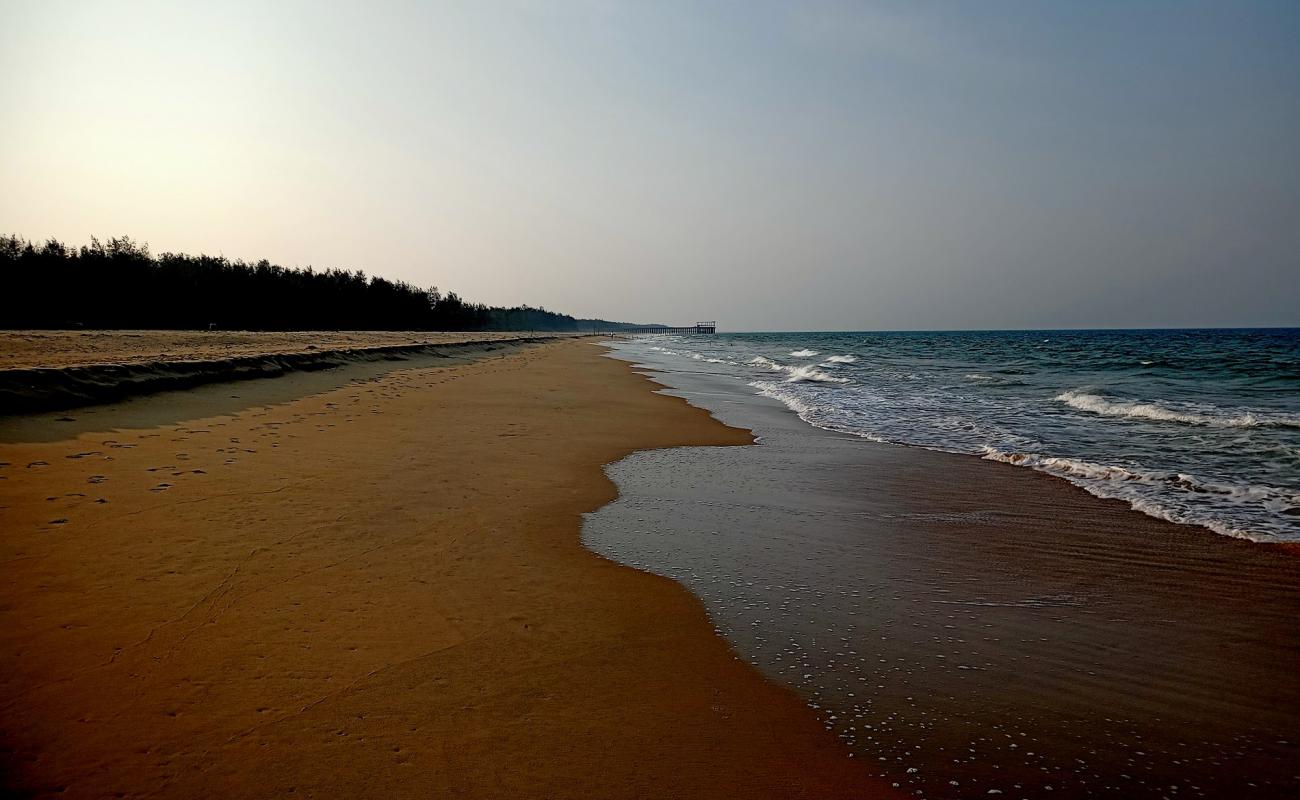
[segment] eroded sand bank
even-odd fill
[[[519,332],[336,331],[247,331],[65,330],[59,331],[20,330],[0,332],[0,369],[60,368],[107,364],[125,365],[303,353],[315,350],[343,350],[395,346],[452,344],[468,341],[493,341],[520,337]],[[546,337],[557,335],[531,332],[530,336]]]
[[[541,345],[462,366],[401,370],[284,404],[153,429],[79,433],[74,440],[0,444],[4,626],[0,626],[0,711],[6,788],[39,795],[102,796],[545,797],[873,796],[882,793],[794,695],[765,681],[713,635],[699,602],[677,584],[600,559],[579,545],[580,516],[615,496],[601,466],[639,448],[749,442],[748,433],[724,427],[684,402],[650,393],[648,382],[585,341]]]
[[[494,350],[537,342],[570,334],[511,332],[327,332],[17,331],[0,333],[0,415],[8,416],[115,403],[167,391],[181,391],[209,384],[255,380],[387,362],[433,358],[472,359]]]

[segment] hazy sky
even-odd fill
[[[1300,2],[637,3],[15,2],[0,0],[0,232],[83,243],[92,235],[130,234],[160,251],[208,252],[291,265],[358,268],[500,304],[527,302],[583,316],[676,323],[716,318],[725,329],[867,329],[1300,324]]]

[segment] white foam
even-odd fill
[[[804,358],[818,355],[818,351],[807,349],[800,349],[789,353],[790,356]]]
[[[787,367],[786,370],[789,374],[787,382],[848,383],[848,379],[830,375],[810,365],[804,365],[796,367]]]
[[[858,355],[819,355],[801,362],[810,349],[791,349],[789,364],[777,361],[788,351],[773,351],[773,358],[742,349],[726,351],[735,361],[656,348],[659,352],[730,367],[717,370],[721,375],[745,375],[760,395],[777,399],[806,422],[837,433],[943,451],[965,453],[1046,472],[1080,486],[1096,496],[1119,500],[1139,512],[1177,523],[1198,525],[1220,534],[1257,540],[1296,540],[1300,492],[1284,471],[1287,460],[1300,457],[1300,448],[1287,443],[1300,421],[1294,410],[1268,409],[1265,402],[1236,405],[1179,401],[1162,391],[1131,389],[1159,401],[1111,395],[1100,384],[1051,393],[997,394],[1003,385],[1024,385],[1023,371],[970,363],[966,369],[989,368],[989,372],[912,373],[886,359],[863,373],[845,366],[860,361]],[[1261,468],[1241,472],[1219,459],[1178,459],[1185,451],[1175,445],[1167,458],[1146,451],[1146,441],[1126,449],[1101,446],[1127,430],[1120,420],[1148,425],[1146,431],[1129,431],[1145,437],[1231,438],[1244,456],[1265,460]],[[1098,447],[1071,448],[1068,441],[1049,444],[1032,435],[1034,427],[1024,428],[1008,415],[1009,408],[1031,415],[1046,413],[1047,422],[1097,437],[1086,441]],[[967,390],[950,403],[955,376],[961,376]],[[943,381],[937,392],[914,381]],[[1052,450],[1096,460],[1049,455]],[[1206,478],[1179,470],[1204,471]]]
[[[760,395],[781,401],[790,409],[806,422],[811,421],[807,418],[819,408],[807,402],[803,399],[783,390],[781,384],[759,381],[750,383],[749,386],[758,389]]]
[[[1190,408],[1179,410],[1158,403],[1110,399],[1078,390],[1070,390],[1057,395],[1054,399],[1075,409],[1103,416],[1141,419],[1213,427],[1238,428],[1273,427],[1300,427],[1300,417],[1251,411],[1232,412],[1206,407]]]
[[[831,424],[819,418],[822,407],[808,401],[794,392],[798,391],[787,382],[778,383],[763,381],[757,381],[747,384],[757,390],[760,395],[780,401],[801,419],[813,426],[832,431],[849,434],[884,444],[888,440],[864,431]]]
[[[1300,492],[1272,486],[1226,484],[1205,480],[1189,474],[1165,472],[1091,462],[1080,459],[1046,456],[1034,453],[1004,452],[987,445],[982,452],[983,459],[1029,467],[1067,479],[1099,497],[1124,500],[1134,509],[1151,516],[1182,524],[1196,524],[1221,534],[1254,540],[1268,540],[1264,536],[1227,524],[1206,514],[1172,508],[1152,495],[1152,489],[1176,490],[1188,498],[1200,497],[1219,507],[1249,505],[1261,506],[1276,513],[1291,508],[1300,508]],[[1153,487],[1144,492],[1139,489],[1142,485]]]
[[[775,372],[784,372],[788,374],[787,382],[848,383],[848,379],[834,376],[822,371],[811,365],[802,365],[796,366],[784,365],[762,356],[756,356],[746,363],[751,365],[763,367]]]

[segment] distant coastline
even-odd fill
[[[498,307],[465,300],[457,294],[345,269],[284,268],[264,259],[253,263],[221,256],[151,253],[148,245],[123,236],[74,247],[52,239],[37,244],[13,234],[0,237],[0,274],[4,275],[6,291],[0,301],[0,329],[316,330],[609,332],[644,324],[578,318],[532,306]]]

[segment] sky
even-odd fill
[[[76,243],[125,233],[159,251],[205,253],[298,266],[355,268],[495,304],[529,303],[580,316],[674,324],[716,319],[725,330],[849,330],[1300,325],[1300,3],[1208,2],[584,2],[348,3],[344,2],[0,2],[0,232]]]

